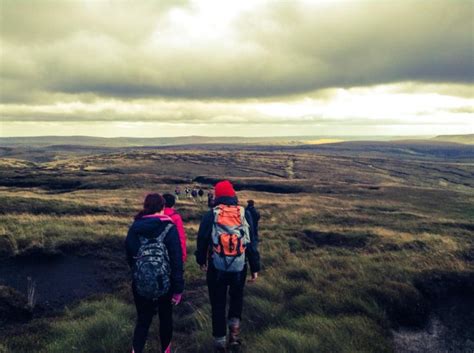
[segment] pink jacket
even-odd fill
[[[182,251],[183,258],[183,262],[185,262],[187,258],[186,241],[186,236],[181,216],[177,213],[175,209],[171,208],[166,208],[165,206],[164,213],[165,215],[169,216],[174,224],[176,225],[180,239]]]

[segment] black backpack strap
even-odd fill
[[[170,222],[165,228],[163,232],[157,236],[156,240],[158,241],[156,242],[163,242],[164,240],[164,239],[169,231],[173,226],[172,222],[171,224]]]

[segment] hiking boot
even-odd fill
[[[214,353],[227,353],[227,350],[225,346],[221,347],[223,346],[214,346]]]
[[[237,321],[229,325],[229,346],[234,347],[239,346],[241,345],[240,332],[240,322]]]
[[[171,353],[172,352],[171,349],[171,342],[164,352],[165,353]]]
[[[223,337],[215,338],[214,341],[214,353],[227,353],[226,344],[226,340],[225,336]]]

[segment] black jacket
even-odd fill
[[[200,265],[206,264],[212,248],[212,229],[214,218],[213,210],[209,210],[202,218],[197,237],[197,248],[195,254],[197,263]],[[246,211],[245,213],[245,217],[250,227],[250,238],[251,242],[246,249],[246,257],[249,262],[251,273],[260,272],[260,256],[258,250],[258,240],[250,213]],[[237,205],[238,203],[236,197],[222,197],[217,199],[216,198],[214,205],[216,206],[220,204],[229,205]]]
[[[253,206],[247,206],[246,209],[247,212],[249,212],[252,218],[253,223],[257,240],[258,240],[259,236],[258,235],[258,225],[260,218],[260,214],[258,210]]]
[[[134,258],[137,254],[140,246],[139,235],[150,235],[152,234],[157,236],[163,232],[166,226],[173,222],[170,220],[162,220],[154,217],[152,218],[142,218],[134,221],[129,230],[125,242],[126,251],[128,264],[132,267],[136,263]],[[180,241],[176,226],[173,226],[168,232],[164,239],[164,243],[168,251],[171,273],[170,279],[171,283],[171,293],[176,294],[182,293],[184,289],[184,283],[183,268],[182,253]]]

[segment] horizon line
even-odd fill
[[[97,138],[110,139],[124,138],[127,139],[161,139],[184,138],[246,138],[250,139],[281,138],[315,138],[313,137],[322,138],[355,138],[378,137],[382,137],[386,138],[391,137],[409,137],[413,138],[420,137],[454,136],[463,136],[474,135],[469,133],[464,134],[408,134],[404,135],[400,134],[388,134],[348,135],[282,135],[260,136],[232,135],[187,135],[165,136],[142,137],[140,136],[105,136],[83,135],[30,135],[0,136],[0,138],[46,138],[69,137]]]

